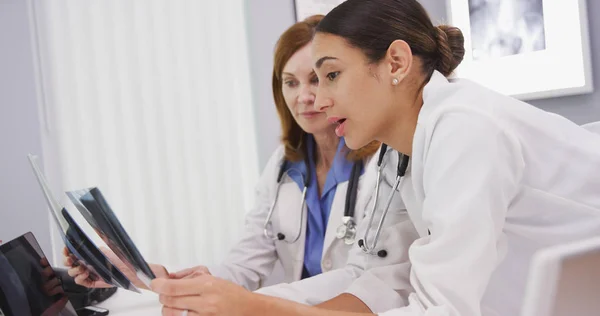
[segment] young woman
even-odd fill
[[[379,286],[368,289],[371,294],[363,296],[339,296],[327,307],[360,312],[379,311],[382,303],[373,298],[394,291],[408,301],[380,315],[398,316],[437,315],[467,316],[519,314],[530,258],[539,249],[549,245],[600,235],[600,137],[563,118],[465,80],[449,81],[448,77],[461,61],[464,55],[463,36],[459,29],[448,26],[435,27],[420,4],[414,0],[348,0],[329,13],[319,25],[313,43],[313,62],[319,81],[315,108],[326,113],[330,122],[337,123],[336,134],[345,138],[349,148],[358,148],[374,140],[386,143],[404,155],[407,167],[399,188],[411,220],[420,236],[409,248],[410,274],[401,269],[381,275]],[[167,316],[173,310],[189,310],[203,316],[208,309],[217,315],[353,315],[303,306],[279,299],[248,293],[226,282],[208,277],[195,280],[154,282],[154,289],[161,293]],[[320,286],[327,286],[327,280],[323,274]],[[409,279],[409,285],[399,281]]]

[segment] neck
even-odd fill
[[[413,139],[415,132],[419,113],[423,103],[423,99],[422,90],[420,90],[415,97],[402,100],[399,105],[394,107],[396,115],[390,116],[392,119],[384,130],[379,138],[382,142],[387,144],[399,152],[406,155],[411,156],[412,152]]]
[[[337,148],[340,140],[335,133],[329,131],[324,133],[313,134],[316,146],[315,145],[316,165],[319,166],[324,167],[328,170],[332,164],[337,151]]]

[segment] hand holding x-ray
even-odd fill
[[[83,265],[78,264],[75,256],[69,252],[67,248],[63,248],[63,253],[64,257],[63,264],[69,268],[68,273],[71,277],[73,277],[76,284],[90,288],[108,288],[113,286],[101,280],[95,280],[90,277],[90,271]],[[126,264],[122,261],[109,249],[101,246],[100,249],[103,253],[137,288],[148,289],[143,282],[139,279],[134,271]],[[158,278],[168,278],[169,274],[165,267],[161,265],[149,264],[152,270]]]

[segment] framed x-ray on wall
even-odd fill
[[[294,0],[294,5],[295,11],[296,21],[301,21],[308,17],[316,14],[320,14],[325,15],[334,8],[346,0]]]
[[[463,32],[465,39],[465,58],[456,71],[456,77],[470,79],[497,91],[525,100],[589,93],[593,91],[586,0],[504,0],[500,1],[480,0],[447,0],[448,6],[449,24],[459,27]]]

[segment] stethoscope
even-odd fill
[[[386,144],[382,144],[377,164],[377,177],[375,189],[373,206],[369,215],[369,222],[364,234],[363,238],[358,241],[358,244],[362,251],[371,255],[376,255],[382,258],[387,257],[387,251],[383,249],[376,252],[377,245],[383,225],[393,198],[397,189],[398,189],[404,178],[408,165],[410,156],[398,153],[399,156],[397,170],[397,176],[391,192],[388,197],[385,207],[383,210],[379,223],[377,227],[373,241],[369,244],[368,239],[377,206],[382,170],[382,162],[388,147]]]
[[[356,161],[353,166],[348,184],[345,203],[344,214],[342,218],[342,224],[336,229],[336,238],[344,241],[345,244],[350,245],[354,243],[356,238],[356,224],[354,218],[355,207],[357,195],[358,183],[363,166],[362,161]],[[284,174],[291,171],[298,171],[293,169],[287,170],[287,161],[283,160],[277,176],[277,186],[275,196],[263,227],[264,236],[275,241],[283,241],[287,243],[295,243],[301,235],[302,225],[304,221],[307,189],[311,181],[311,172],[308,157],[305,157],[305,163],[307,171],[307,177],[302,176],[303,180],[303,185],[300,208],[301,212],[301,220],[295,237],[291,240],[286,239],[286,235],[280,232],[274,235],[271,233],[273,232],[271,219],[276,205]]]

